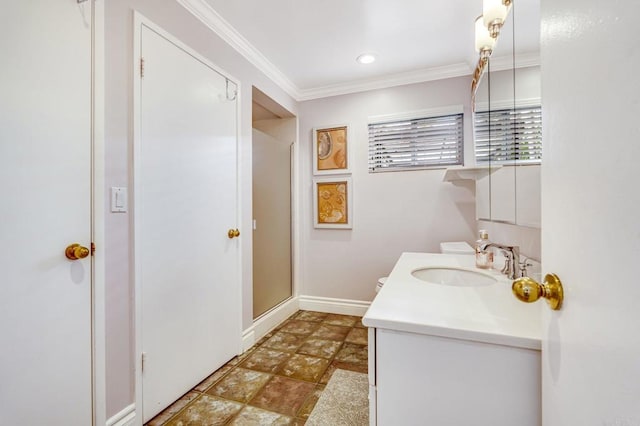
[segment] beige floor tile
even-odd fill
[[[327,384],[335,370],[339,369],[357,372],[362,373],[368,373],[368,365],[363,363],[357,364],[338,361],[334,360],[328,367],[323,376],[319,382],[321,384]]]
[[[308,338],[298,350],[297,353],[302,354],[320,357],[322,358],[329,359],[333,357],[338,351],[342,345],[342,342],[329,340],[318,339]]]
[[[319,322],[296,320],[290,320],[278,331],[285,332],[298,335],[302,335],[306,336],[310,334],[316,330],[319,326]]]
[[[277,372],[277,374],[300,380],[303,380],[311,382],[318,382],[324,373],[329,364],[329,360],[321,358],[305,355],[295,354],[281,366]]]
[[[342,342],[346,337],[351,330],[351,328],[349,327],[332,325],[323,323],[320,327],[311,334],[310,337],[319,339],[339,341]]]
[[[277,332],[261,346],[264,347],[283,351],[294,352],[301,346],[305,339],[305,336],[298,335],[284,332]]]
[[[344,343],[342,347],[335,357],[335,360],[344,362],[362,365],[367,365],[368,361],[368,347],[365,345],[359,345],[351,343]]]
[[[311,321],[320,322],[324,320],[328,314],[326,313],[317,312],[313,311],[299,311],[297,315],[296,314],[295,319],[307,321]]]
[[[367,345],[368,341],[368,330],[361,328],[353,328],[349,333],[345,339],[345,342],[357,344],[362,345]]]
[[[282,363],[289,359],[292,354],[289,352],[283,352],[268,348],[262,348],[262,347],[255,350],[252,355],[245,360],[240,366],[244,368],[269,373],[274,373]]]
[[[217,382],[226,374],[230,371],[233,367],[229,365],[225,365],[219,369],[198,385],[194,389],[200,392],[204,392]]]
[[[298,412],[297,415],[298,418],[304,419],[308,418],[316,404],[322,393],[324,389],[324,385],[318,385],[314,390],[308,397]]]
[[[326,324],[344,326],[349,327],[353,327],[359,319],[359,317],[342,315],[336,314],[328,314],[323,321]]]
[[[289,416],[294,417],[304,403],[311,392],[313,392],[316,386],[312,383],[310,383],[279,376],[274,376],[249,403],[249,405],[280,413]]]
[[[254,407],[250,406],[245,406],[242,410],[228,425],[247,426],[262,426],[269,425],[274,426],[287,425],[291,425],[293,421],[291,417]]]
[[[167,424],[167,426],[183,426],[224,425],[237,413],[242,409],[243,405],[239,403],[218,398],[203,393],[200,397],[190,404]]]
[[[232,371],[220,381],[209,389],[206,393],[227,399],[244,403],[248,402],[270,379],[271,375],[261,372],[239,368]]]
[[[196,399],[201,394],[198,392],[190,391],[175,402],[147,423],[145,424],[148,426],[160,426],[166,424],[167,421],[181,410],[188,404],[192,401]]]

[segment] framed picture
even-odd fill
[[[353,219],[353,189],[351,177],[337,176],[335,177],[317,178],[313,178],[314,222],[314,228],[347,229],[352,229]]]
[[[349,133],[347,124],[313,129],[313,175],[336,174],[344,174],[350,172],[350,164],[351,160],[350,149]]]

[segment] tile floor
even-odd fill
[[[305,311],[298,311],[266,336],[247,352],[233,359],[149,422],[149,426],[257,425],[303,425],[313,409],[330,377],[337,368],[367,373],[367,329],[362,325],[360,317]]]

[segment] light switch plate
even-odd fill
[[[127,210],[128,201],[127,188],[123,187],[111,187],[111,212],[117,213],[126,212]]]

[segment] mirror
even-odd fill
[[[474,134],[477,166],[486,166],[489,172],[476,181],[476,193],[477,219],[540,228],[540,182],[541,100],[539,56],[539,1],[514,0],[512,6],[476,89],[474,104]]]

